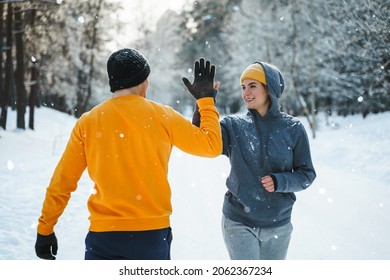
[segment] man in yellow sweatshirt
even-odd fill
[[[76,190],[78,181],[86,168],[95,188],[88,201],[90,226],[86,239],[85,259],[170,259],[170,248],[172,237],[170,225],[171,205],[171,192],[168,180],[168,163],[173,146],[193,155],[208,157],[216,157],[222,153],[222,143],[218,112],[214,104],[213,89],[215,66],[202,58],[195,62],[194,79],[192,85],[185,77],[182,81],[197,101],[201,117],[201,124],[198,128],[172,108],[146,99],[150,69],[148,61],[139,51],[127,48],[116,51],[108,58],[107,69],[112,97],[81,116],[74,126],[65,150],[55,170],[47,189],[37,230],[37,237],[35,248],[37,256],[44,259],[55,259],[58,247],[54,227],[65,208],[72,192]]]

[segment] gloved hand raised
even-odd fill
[[[57,238],[56,237],[54,233],[51,234],[46,236],[38,233],[36,241],[35,246],[36,255],[40,258],[50,260],[55,260],[58,248]]]
[[[196,100],[207,97],[214,97],[214,86],[215,66],[211,65],[210,61],[206,61],[201,57],[199,61],[195,61],[194,72],[194,81],[192,85],[187,78],[183,77],[182,80],[184,84]]]
[[[192,124],[198,127],[200,127],[200,117],[199,108],[197,103],[195,103],[195,108],[192,119]],[[214,98],[214,103],[216,103],[216,99],[218,92],[218,90],[220,86],[220,82],[216,82],[214,86],[213,96]]]

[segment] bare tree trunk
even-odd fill
[[[292,29],[293,27],[292,36],[292,62],[291,73],[293,84],[294,89],[293,90],[302,109],[302,111],[308,122],[310,126],[310,128],[312,132],[312,137],[315,138],[315,129],[312,121],[310,118],[309,114],[309,110],[306,102],[303,97],[300,93],[298,89],[298,82],[296,64],[297,49],[295,40],[298,38],[297,34],[296,19],[295,15],[298,11],[298,7],[296,7],[297,4],[295,0],[292,5],[294,5],[292,11]]]
[[[14,75],[13,71],[12,52],[12,37],[13,15],[13,11],[12,4],[8,2],[7,8],[6,31],[6,54],[5,75],[5,79],[4,92],[1,107],[0,126],[6,129],[7,115],[10,96],[14,93]]]
[[[4,82],[3,75],[3,65],[4,61],[3,59],[4,35],[3,37],[4,31],[4,21],[3,17],[4,11],[4,4],[0,4],[0,107],[3,103],[3,96],[4,92],[3,85],[4,85],[3,80]]]
[[[25,71],[24,62],[24,45],[23,41],[24,27],[22,15],[23,12],[20,7],[15,7],[15,27],[16,31],[15,34],[16,56],[16,69],[15,73],[16,89],[16,96],[17,118],[17,128],[25,129],[25,123],[26,101],[27,97],[26,89],[24,83],[25,82],[24,75]]]
[[[33,60],[33,64],[31,68],[31,83],[29,101],[29,128],[33,130],[34,130],[34,115],[36,103],[39,87],[38,76],[39,72],[37,62]]]
[[[316,39],[316,34],[314,34],[313,33],[310,47],[312,64],[311,77],[311,93],[312,99],[311,103],[312,127],[313,133],[313,137],[314,139],[316,135],[315,132],[317,128],[316,113],[317,108],[316,107],[316,101],[317,81],[316,83],[317,77],[316,55],[315,49]],[[312,2],[310,0],[310,15],[311,19],[313,22],[315,21],[314,6]]]
[[[29,111],[29,128],[33,130],[34,130],[35,116],[35,107],[37,104],[37,99],[39,88],[39,65],[37,60],[35,57],[31,57],[31,71],[31,77],[30,92],[28,101]],[[35,24],[35,19],[37,15],[37,9],[33,9],[31,12],[30,19],[30,27],[31,25],[32,33],[35,34],[36,33]],[[33,54],[37,52],[34,46]]]
[[[91,52],[89,64],[90,68],[89,69],[88,79],[87,90],[87,95],[81,108],[81,113],[82,113],[86,112],[92,95],[92,82],[94,74],[94,72],[95,50],[97,42],[97,37],[98,27],[97,27],[99,19],[103,0],[99,0],[97,5],[96,12],[95,16],[94,17],[93,29],[91,39],[91,47],[90,45]]]

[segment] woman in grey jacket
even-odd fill
[[[315,178],[316,174],[312,163],[308,138],[304,127],[299,120],[280,111],[278,101],[284,89],[284,82],[282,74],[275,66],[262,62],[256,62],[244,70],[240,78],[242,86],[242,96],[248,110],[245,115],[224,117],[221,122],[223,141],[223,154],[230,158],[231,170],[226,182],[228,190],[225,196],[223,207],[223,220],[222,227],[225,243],[231,259],[285,259],[286,257],[292,231],[291,218],[292,209],[296,198],[294,193],[305,189],[311,185]]]
[[[223,141],[223,154],[230,158],[231,170],[226,182],[228,190],[225,195],[223,207],[222,229],[225,243],[231,259],[267,259],[278,260],[286,258],[288,248],[292,231],[291,216],[293,206],[296,198],[294,193],[305,189],[311,185],[315,178],[316,174],[312,163],[308,138],[304,127],[298,119],[280,111],[278,101],[284,89],[284,82],[282,74],[275,66],[262,62],[255,62],[247,67],[243,72],[240,78],[242,89],[242,97],[248,110],[245,115],[224,117],[221,121],[221,126]],[[193,123],[199,125],[200,121],[198,109],[193,116]]]

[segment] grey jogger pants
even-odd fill
[[[293,228],[291,222],[283,226],[274,228],[261,228],[257,227],[255,228],[247,226],[238,222],[233,221],[227,218],[223,214],[222,221],[222,229],[224,241],[230,257],[233,260],[282,260],[286,259],[288,247],[289,245]]]

